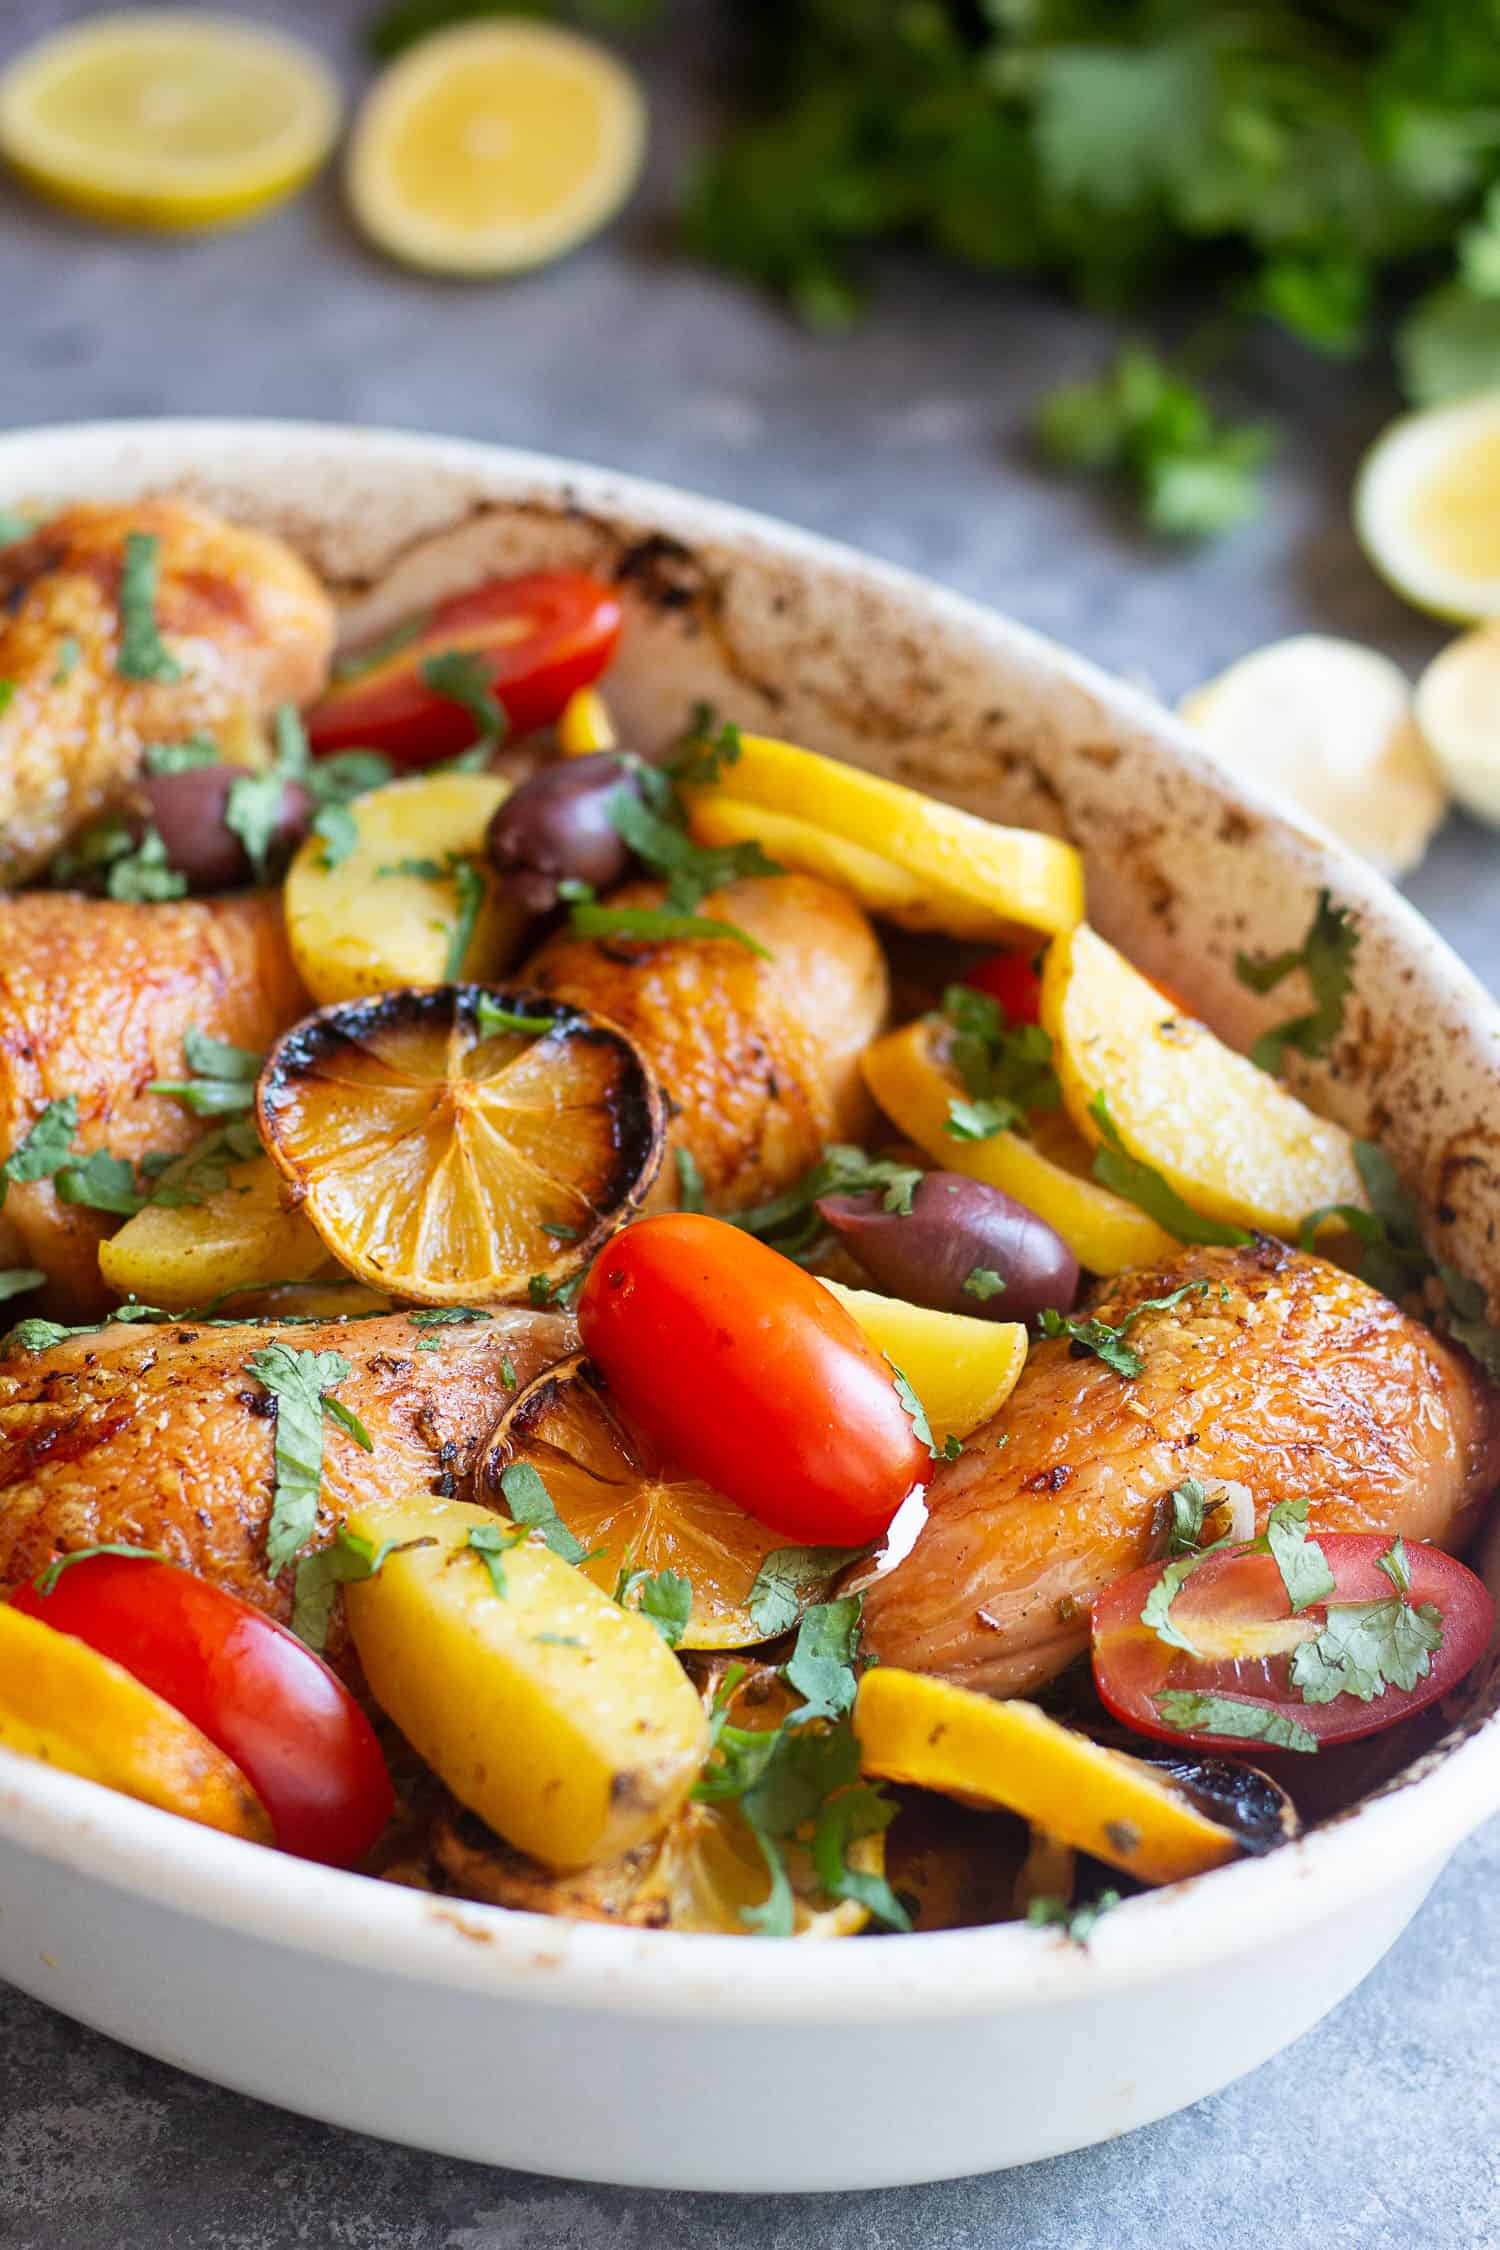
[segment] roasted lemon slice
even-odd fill
[[[574,247],[613,217],[634,186],[645,149],[646,113],[636,80],[608,51],[570,32],[537,23],[503,21],[459,26],[420,41],[382,76],[357,118],[349,153],[348,188],[354,214],[379,248],[424,270],[479,276],[513,272],[540,265]]]
[[[268,1845],[273,1840],[269,1817],[241,1770],[188,1720],[119,1665],[79,1640],[0,1602],[0,1747],[41,1761],[212,1828]]]
[[[663,1102],[652,1072],[624,1033],[563,1003],[531,991],[439,986],[326,1009],[294,1026],[270,1051],[257,1088],[258,1122],[263,1141],[331,1255],[371,1287],[429,1304],[543,1300],[584,1266],[602,1240],[633,1214],[659,1168],[664,1134]]]
[[[514,1401],[492,1436],[481,1464],[481,1487],[496,1506],[504,1506],[500,1480],[508,1467],[519,1460],[534,1465],[565,1525],[590,1553],[582,1567],[606,1593],[626,1576],[673,1571],[689,1581],[693,1600],[689,1620],[679,1646],[723,1650],[763,1639],[745,1606],[764,1557],[786,1541],[710,1486],[664,1460],[658,1448],[607,1389],[588,1361],[579,1355],[540,1376]]]
[[[964,1091],[936,1054],[932,1027],[921,1019],[873,1043],[861,1059],[870,1094],[889,1118],[937,1164],[995,1186],[1044,1218],[1067,1243],[1083,1267],[1107,1276],[1174,1256],[1179,1246],[1142,1211],[1088,1178],[1090,1148],[1064,1119],[1050,1114],[1036,1118],[1034,1139],[1004,1131],[979,1141],[960,1140],[947,1132],[950,1102]]]
[[[854,1711],[863,1769],[873,1775],[1012,1810],[1059,1839],[1149,1883],[1166,1883],[1208,1871],[1241,1856],[1242,1846],[1231,1832],[1208,1818],[1148,1764],[1098,1745],[1024,1700],[998,1701],[938,1678],[882,1665],[864,1674]]]
[[[153,229],[200,229],[241,222],[259,214],[303,184],[327,156],[339,126],[340,102],[335,80],[320,56],[297,40],[223,16],[176,9],[123,11],[67,27],[26,50],[0,80],[0,149],[19,175],[48,198],[95,218]]]
[[[714,782],[688,788],[693,833],[705,845],[757,840],[779,865],[830,879],[849,890],[869,911],[911,929],[1006,945],[1023,945],[1036,934],[1068,930],[1082,917],[1082,862],[1072,846],[1042,832],[998,826],[883,778],[780,741],[748,735],[740,737],[738,754]]]
[[[1357,479],[1354,509],[1356,531],[1372,564],[1401,595],[1418,607],[1454,621],[1469,622],[1500,615],[1500,391],[1492,390],[1397,419],[1370,450]]]

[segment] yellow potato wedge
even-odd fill
[[[173,1311],[204,1304],[227,1291],[280,1282],[309,1280],[328,1263],[328,1251],[307,1220],[283,1205],[283,1178],[269,1157],[259,1154],[229,1167],[225,1187],[200,1203],[175,1206],[149,1205],[99,1247],[99,1265],[105,1282],[122,1296]]]
[[[1085,924],[1052,944],[1043,970],[1041,1012],[1068,1112],[1078,1129],[1096,1144],[1103,1136],[1091,1106],[1101,1094],[1126,1152],[1156,1169],[1183,1200],[1212,1219],[1293,1238],[1306,1215],[1326,1205],[1366,1205],[1349,1133],[1318,1116],[1247,1058],[1228,1048],[1202,1023],[1174,1012],[1158,988]]]
[[[1027,1330],[1022,1324],[991,1321],[924,1307],[824,1279],[823,1285],[843,1304],[862,1329],[909,1382],[926,1411],[936,1446],[941,1449],[947,1436],[963,1439],[994,1415],[1012,1391],[1028,1356]]]
[[[349,1627],[374,1699],[457,1797],[510,1843],[554,1869],[578,1868],[612,1858],[665,1829],[698,1776],[708,1749],[708,1722],[688,1676],[646,1617],[618,1606],[583,1574],[538,1543],[519,1544],[499,1558],[504,1593],[497,1592],[481,1553],[466,1550],[470,1535],[508,1534],[504,1519],[478,1506],[424,1496],[354,1512],[349,1528],[372,1541],[424,1539],[433,1543],[390,1555],[376,1576],[345,1588]]]
[[[1083,914],[1082,862],[1074,847],[1042,832],[999,826],[886,779],[783,742],[747,734],[739,738],[739,753],[714,782],[687,788],[692,833],[704,844],[756,840],[785,868],[824,876],[850,890],[868,910],[908,928],[1003,944],[1023,944],[1030,935],[1068,930]]]
[[[1179,1245],[1137,1207],[1088,1178],[1089,1148],[1057,1117],[1038,1117],[1034,1140],[1006,1131],[981,1141],[959,1140],[946,1131],[950,1101],[964,1090],[935,1054],[930,1026],[920,1019],[874,1042],[862,1056],[862,1068],[871,1096],[893,1123],[937,1165],[993,1185],[1042,1217],[1064,1239],[1083,1267],[1099,1275],[1111,1275],[1175,1255]]]
[[[359,838],[349,855],[330,868],[323,840],[314,834],[301,846],[287,875],[284,896],[289,940],[299,973],[315,1000],[325,1005],[383,991],[452,981],[450,958],[461,907],[460,893],[447,869],[454,859],[475,870],[484,883],[484,899],[457,973],[468,980],[488,980],[515,958],[530,919],[504,896],[484,857],[486,828],[511,785],[499,776],[445,771],[385,785],[356,800],[350,808]]]
[[[120,1666],[77,1639],[0,1602],[0,1747],[67,1771],[206,1826],[264,1844],[272,1843],[272,1823],[240,1768],[189,1721]]]
[[[1233,1833],[1209,1819],[1150,1765],[1092,1742],[1024,1700],[999,1701],[935,1677],[881,1665],[863,1675],[853,1716],[865,1773],[1018,1812],[1058,1841],[1088,1852],[1148,1883],[1168,1883],[1224,1865],[1242,1855]]]

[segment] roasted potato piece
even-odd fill
[[[328,1253],[312,1226],[285,1202],[282,1176],[268,1157],[261,1154],[227,1167],[224,1186],[195,1203],[146,1207],[99,1247],[99,1268],[105,1284],[115,1295],[174,1310],[203,1305],[229,1291],[313,1278],[328,1262]]]

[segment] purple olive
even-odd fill
[[[546,766],[521,783],[495,812],[488,831],[488,851],[493,866],[505,880],[507,892],[534,914],[549,912],[558,902],[558,882],[573,879],[603,890],[623,877],[630,860],[630,850],[610,819],[609,802],[620,788],[639,794],[626,762],[612,752],[598,752]]]
[[[244,769],[220,763],[142,777],[140,787],[147,806],[139,827],[154,827],[162,838],[169,864],[186,878],[191,892],[202,893],[239,888],[258,879],[240,837],[225,821],[229,795],[236,780],[245,778]],[[312,798],[299,782],[287,781],[283,787],[276,822],[266,853],[266,872],[276,875],[307,831],[313,812]]]
[[[1027,1321],[1044,1308],[1071,1309],[1079,1282],[1078,1261],[1054,1229],[1033,1212],[995,1188],[961,1175],[942,1171],[925,1174],[914,1192],[910,1214],[886,1211],[880,1189],[820,1197],[817,1212],[882,1291],[936,1309],[1007,1321]],[[1004,1283],[1003,1289],[992,1288],[994,1275]]]

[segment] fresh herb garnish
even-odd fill
[[[525,1531],[535,1531],[549,1550],[565,1562],[575,1565],[585,1559],[586,1549],[563,1523],[541,1476],[530,1463],[513,1462],[503,1471],[500,1481],[502,1493],[513,1522]]]
[[[60,1166],[54,1176],[54,1188],[61,1202],[129,1217],[141,1210],[149,1198],[137,1187],[134,1165],[104,1150],[97,1150]]]
[[[815,1719],[838,1719],[853,1709],[858,1681],[853,1668],[858,1648],[862,1599],[858,1593],[808,1608],[800,1622],[793,1654],[783,1669],[783,1678],[805,1700],[793,1717],[799,1727]]]
[[[818,1162],[790,1187],[769,1200],[730,1216],[730,1222],[796,1259],[818,1243],[825,1231],[815,1205],[825,1195],[880,1191],[884,1210],[907,1216],[912,1212],[914,1195],[924,1175],[919,1168],[871,1156],[853,1144],[827,1144]]]
[[[1169,1310],[1188,1298],[1205,1294],[1212,1285],[1205,1280],[1184,1284],[1162,1297],[1146,1299],[1129,1309],[1113,1324],[1094,1316],[1081,1319],[1066,1317],[1049,1307],[1038,1315],[1042,1334],[1050,1338],[1065,1337],[1071,1340],[1075,1357],[1092,1352],[1116,1373],[1129,1380],[1139,1376],[1145,1364],[1141,1356],[1125,1339],[1134,1322],[1149,1312]]]
[[[0,716],[4,715],[13,703],[16,692],[16,683],[13,678],[3,677],[0,681]]]
[[[200,733],[178,741],[148,743],[142,750],[143,771],[154,777],[167,776],[223,763],[218,743]]]
[[[137,841],[123,821],[109,824],[101,836],[94,865],[106,864],[105,888],[108,898],[131,903],[166,903],[187,895],[187,878],[171,867],[163,838],[154,826],[147,826]],[[85,837],[78,849],[81,859],[87,862],[91,838]]]
[[[390,1555],[434,1543],[430,1538],[375,1543],[345,1526],[339,1527],[330,1546],[302,1559],[295,1574],[291,1629],[305,1644],[321,1654],[325,1647],[334,1602],[339,1586],[365,1581],[377,1575]]]
[[[115,667],[121,677],[141,681],[171,682],[182,677],[182,666],[169,654],[160,637],[156,611],[158,589],[160,540],[157,534],[132,531],[126,535],[119,587],[120,633]]]
[[[311,824],[311,832],[320,838],[324,846],[320,859],[321,868],[331,872],[349,858],[358,846],[359,832],[355,818],[346,802],[334,801],[324,805],[315,815]]]
[[[1061,1089],[1051,1062],[1052,1040],[1038,1024],[1011,1024],[999,1002],[992,996],[962,984],[952,984],[945,991],[941,1013],[931,1019],[941,1035],[944,1058],[963,1082],[966,1098],[949,1102],[946,1131],[957,1140],[983,1140],[1003,1131],[1027,1132],[1030,1114],[1060,1106]]]
[[[1353,965],[1361,937],[1357,916],[1349,909],[1334,905],[1329,890],[1320,889],[1312,922],[1301,945],[1274,956],[1236,954],[1236,974],[1240,982],[1259,995],[1269,994],[1298,969],[1304,973],[1313,998],[1313,1008],[1264,1033],[1251,1049],[1251,1059],[1272,1075],[1280,1071],[1288,1048],[1312,1058],[1326,1055],[1343,1030],[1347,1001],[1353,987]]]
[[[939,1458],[939,1453],[925,1408],[904,1373],[888,1358],[887,1363],[891,1366],[894,1386],[899,1402],[912,1424],[913,1430],[919,1442],[924,1445],[932,1458]]]
[[[0,508],[0,548],[11,546],[30,536],[38,528],[34,519],[12,508]]]
[[[1384,1694],[1389,1686],[1409,1692],[1430,1672],[1432,1657],[1443,1645],[1442,1613],[1434,1603],[1410,1603],[1411,1578],[1404,1545],[1399,1536],[1378,1562],[1395,1589],[1391,1598],[1380,1602],[1330,1604],[1317,1637],[1299,1644],[1292,1657],[1290,1677],[1306,1702],[1322,1705],[1345,1693],[1367,1703]]]
[[[620,1572],[612,1597],[622,1607],[634,1607],[649,1620],[669,1647],[677,1648],[690,1622],[693,1598],[691,1582],[686,1576],[667,1569],[655,1574],[627,1567]],[[632,1604],[629,1598],[633,1593],[639,1598]]]
[[[611,908],[591,900],[575,903],[569,910],[574,933],[587,939],[615,938],[635,942],[654,942],[726,940],[742,945],[765,960],[772,957],[767,948],[736,925],[709,917],[650,908]]]
[[[708,894],[744,877],[778,875],[783,871],[754,840],[721,847],[702,846],[693,841],[674,798],[672,815],[652,810],[635,791],[623,784],[612,793],[606,809],[613,826],[634,854],[650,871],[666,880],[668,906],[678,914],[692,915]]]
[[[0,1340],[0,1348],[7,1352],[13,1349],[35,1353],[48,1350],[75,1334],[84,1331],[34,1315],[17,1323]]]
[[[422,681],[436,694],[464,709],[474,722],[479,742],[492,751],[505,737],[508,724],[506,714],[492,690],[489,666],[477,652],[451,648],[423,659],[419,667]]]
[[[811,1547],[790,1546],[770,1552],[761,1563],[747,1601],[748,1612],[758,1634],[765,1639],[778,1638],[797,1624],[808,1595],[826,1585],[838,1571],[869,1553],[869,1548]]]
[[[558,1028],[559,1019],[551,1015],[529,1015],[503,1008],[485,992],[480,992],[476,1004],[476,1025],[482,1035],[511,1034],[521,1036],[539,1036]]]
[[[1026,1920],[1032,1927],[1057,1928],[1070,1942],[1085,1949],[1100,1918],[1121,1904],[1121,1893],[1109,1887],[1090,1900],[1074,1904],[1055,1896],[1034,1896],[1027,1903]]]
[[[1233,1247],[1247,1245],[1253,1238],[1245,1229],[1202,1215],[1184,1201],[1157,1170],[1129,1153],[1110,1113],[1104,1092],[1098,1091],[1088,1105],[1104,1145],[1095,1148],[1091,1175],[1102,1185],[1138,1207],[1179,1242]]]
[[[88,1545],[60,1554],[32,1581],[35,1591],[42,1597],[51,1596],[63,1574],[75,1564],[102,1555],[165,1562],[171,1560],[165,1551],[123,1541],[111,1541]]]
[[[252,1051],[213,1037],[190,1024],[183,1036],[183,1055],[190,1077],[180,1080],[152,1080],[147,1090],[174,1099],[198,1117],[242,1115],[253,1106],[256,1084],[264,1058]]]
[[[1205,1732],[1229,1738],[1260,1741],[1269,1747],[1314,1754],[1318,1749],[1317,1737],[1287,1712],[1272,1707],[1199,1691],[1166,1689],[1152,1699],[1165,1724],[1184,1732]]]
[[[705,1186],[701,1169],[691,1151],[682,1143],[673,1151],[678,1183],[678,1206],[681,1211],[692,1213],[702,1213],[705,1207]]]
[[[52,679],[52,685],[64,685],[76,668],[81,656],[80,644],[76,638],[70,635],[63,637],[58,646],[56,664]]]
[[[528,1533],[524,1525],[507,1526],[497,1521],[471,1527],[466,1542],[467,1548],[479,1554],[483,1560],[495,1597],[503,1599],[508,1598],[504,1564],[506,1556],[526,1540]]]
[[[1276,1504],[1270,1510],[1265,1534],[1247,1541],[1233,1542],[1230,1534],[1206,1546],[1196,1543],[1203,1522],[1199,1510],[1192,1545],[1166,1566],[1150,1590],[1141,1610],[1141,1622],[1156,1633],[1158,1638],[1195,1656],[1200,1653],[1172,1617],[1172,1606],[1186,1581],[1206,1559],[1233,1545],[1236,1557],[1269,1552],[1275,1564],[1293,1615],[1328,1599],[1336,1585],[1320,1545],[1308,1536],[1309,1499],[1297,1496]],[[1194,1486],[1184,1512],[1191,1510],[1202,1487]]]
[[[76,1095],[68,1094],[48,1102],[17,1147],[0,1163],[0,1201],[8,1184],[32,1182],[51,1177],[67,1157],[79,1121],[79,1104]]]
[[[961,1291],[985,1302],[1006,1290],[1007,1283],[997,1270],[985,1267],[976,1267],[964,1278]]]
[[[430,1327],[488,1322],[493,1316],[487,1311],[466,1304],[412,1311],[408,1317],[414,1326]]]
[[[315,1528],[322,1480],[325,1414],[336,1420],[366,1452],[373,1451],[373,1442],[356,1416],[329,1394],[351,1374],[350,1363],[336,1351],[301,1350],[275,1341],[249,1356],[244,1365],[276,1401],[273,1504],[266,1544],[266,1564],[273,1577],[304,1544]]]

